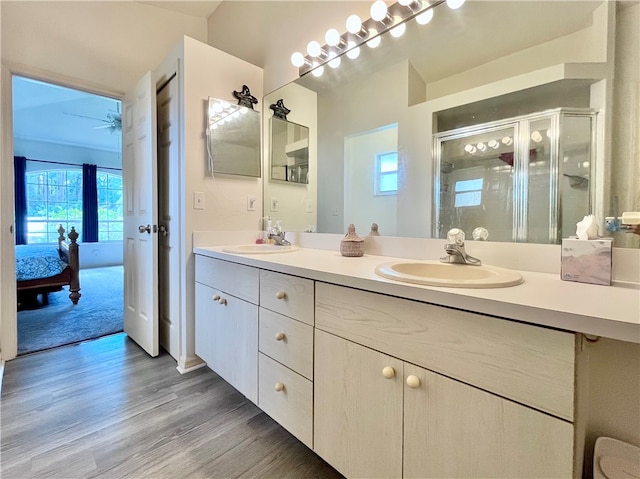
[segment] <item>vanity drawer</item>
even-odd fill
[[[311,280],[289,275],[264,270],[260,270],[260,305],[263,307],[311,325],[314,325],[314,282]]]
[[[259,357],[259,393],[258,404],[260,408],[301,441],[310,448],[312,448],[313,409],[312,405],[313,397],[313,387],[312,382],[265,355],[260,352]]]
[[[274,359],[309,379],[313,379],[313,327],[301,322],[260,307],[259,330],[259,351]]]
[[[574,386],[576,335],[564,332],[468,312],[317,282],[316,287],[316,327],[320,329],[404,360],[571,421],[574,419]]]
[[[195,255],[196,259],[195,264],[195,277],[196,281],[234,296],[258,305],[259,293],[259,269],[222,260],[212,258],[200,255]]]

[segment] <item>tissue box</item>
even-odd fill
[[[562,239],[561,268],[561,280],[604,285],[611,285],[612,279],[612,238],[607,238],[591,240],[583,240],[575,238]]]

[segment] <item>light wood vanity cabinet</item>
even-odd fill
[[[250,267],[196,255],[195,326],[195,352],[212,369],[254,403],[258,401],[257,379],[258,373],[258,305],[259,277],[257,269]]]
[[[296,277],[196,255],[196,353],[215,371],[260,406],[263,410],[347,477],[580,477],[582,437],[576,417],[579,335]]]
[[[317,282],[316,297],[314,451],[348,477],[572,477],[574,465],[573,389],[574,385],[574,335]],[[553,392],[556,386],[570,392]],[[555,417],[542,411],[554,411]],[[569,414],[570,420],[560,419]]]

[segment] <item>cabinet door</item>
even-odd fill
[[[418,377],[419,385],[413,380],[411,388],[405,380],[404,447],[404,478],[444,477],[533,477],[572,477],[573,426],[569,423],[462,383],[412,365],[405,363],[405,378]]]
[[[314,451],[342,473],[349,478],[402,477],[402,427],[403,363],[399,360],[316,329],[315,343],[314,402]],[[383,374],[384,368],[393,368],[384,371],[389,378]]]
[[[209,287],[196,283],[196,354],[206,361],[208,366],[253,402],[257,404],[258,335],[258,306]]]

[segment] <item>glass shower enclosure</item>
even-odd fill
[[[446,238],[447,230],[460,227],[471,240],[473,230],[480,226],[489,231],[489,241],[507,241],[558,244],[562,238],[575,234],[576,223],[592,211],[593,197],[592,179],[594,166],[596,113],[592,110],[561,108],[457,129],[433,135],[435,169],[433,238]]]

